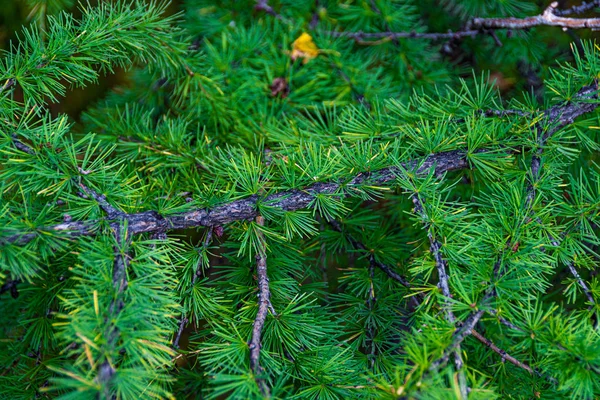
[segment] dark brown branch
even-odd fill
[[[360,31],[354,32],[343,32],[333,31],[327,33],[334,37],[346,37],[355,40],[357,43],[365,45],[371,45],[380,44],[384,42],[402,38],[421,39],[439,40],[446,39],[458,39],[466,37],[474,37],[481,33],[479,30],[467,30],[463,31],[458,31],[454,32],[450,31],[445,33],[419,33],[415,31],[405,32],[393,32],[389,31],[385,32],[364,32]],[[376,41],[365,41],[365,39],[379,39]]]
[[[257,216],[256,207],[259,196],[252,196],[238,200],[210,209],[197,209],[185,213],[168,216],[162,216],[152,210],[128,215],[123,218],[127,220],[129,232],[135,234],[150,232],[157,232],[203,226],[221,226],[231,222],[242,220],[251,220]],[[342,189],[365,183],[382,184],[395,180],[400,168],[389,167],[374,172],[358,174],[345,183],[333,182],[316,183],[302,190],[291,190],[269,195],[263,200],[286,211],[290,211],[307,208],[317,194],[330,194],[337,193]],[[433,169],[436,174],[468,168],[469,164],[464,149],[429,155],[421,160],[411,160],[403,163],[403,169],[410,170],[417,169],[417,174],[425,174]],[[571,123],[579,116],[592,111],[598,107],[598,103],[571,102],[555,106],[545,111],[546,117],[553,123],[551,133]],[[44,232],[62,234],[67,238],[95,235],[101,221],[97,220],[67,222],[38,229]],[[0,240],[0,245],[10,244],[24,245],[38,236],[36,232],[14,234]],[[591,99],[598,86],[595,82],[579,91],[573,100]],[[116,222],[110,225],[116,228]]]
[[[151,232],[164,232],[170,230],[183,229],[203,226],[208,227],[221,226],[236,221],[254,219],[257,215],[256,204],[260,197],[255,195],[247,198],[238,200],[210,209],[197,209],[184,213],[167,216],[163,216],[153,211],[148,211],[132,214],[126,214],[123,218],[127,223],[130,234],[135,234]],[[287,211],[307,208],[317,194],[336,194],[342,189],[368,183],[376,185],[394,181],[400,170],[396,167],[389,167],[369,173],[360,173],[344,183],[336,182],[326,182],[314,184],[302,190],[297,189],[272,194],[261,200]],[[416,169],[417,174],[425,174],[434,169],[436,174],[470,167],[464,150],[457,150],[430,155],[422,160],[410,160],[403,164],[403,168],[410,170]],[[101,220],[67,222],[43,228],[39,231],[62,234],[67,238],[73,238],[95,235]],[[0,240],[0,245],[7,244],[23,245],[34,239],[39,233],[24,233],[10,236]],[[118,222],[111,222],[112,228],[118,226]]]
[[[476,331],[472,329],[471,335],[493,351],[500,355],[503,361],[505,360],[527,371],[531,374],[535,373],[532,368],[526,364],[518,360],[512,356],[502,349],[498,347],[491,341],[480,334]]]
[[[364,32],[360,31],[356,32],[329,32],[329,34],[335,37],[346,37],[351,38],[360,44],[367,45],[376,45],[391,40],[402,38],[437,40],[450,39],[461,39],[467,37],[474,37],[481,34],[489,34],[493,36],[493,30],[518,30],[527,29],[538,26],[556,26],[565,29],[600,29],[600,18],[567,18],[559,16],[560,12],[556,11],[557,2],[553,2],[541,15],[523,18],[475,18],[466,26],[464,30],[456,31],[450,31],[443,33],[419,33],[414,31],[406,32]],[[365,41],[365,39],[379,39],[376,41]]]
[[[272,306],[270,302],[270,293],[269,282],[267,272],[267,263],[266,248],[259,248],[259,252],[256,256],[256,260],[258,287],[258,311],[253,325],[252,336],[249,346],[250,352],[250,366],[255,376],[256,382],[263,395],[269,397],[270,393],[269,389],[264,379],[259,376],[264,372],[260,364],[261,335],[269,310]],[[261,216],[256,216],[256,223],[260,226],[264,226],[264,218]],[[257,234],[260,241],[264,242],[265,238],[261,231],[257,229]]]

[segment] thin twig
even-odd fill
[[[256,4],[253,8],[258,11],[262,11],[284,22],[286,21],[284,17],[280,14],[275,11],[272,6],[269,5],[268,0],[256,0]]]
[[[82,183],[79,183],[79,185],[84,191],[87,195],[92,197],[107,214],[109,219],[115,219],[121,217],[121,218],[127,215],[113,206],[107,201],[106,196],[98,193],[92,189],[88,187]]]
[[[185,326],[189,321],[184,312],[180,320],[179,324],[179,328],[177,333],[173,341],[173,348],[176,349],[179,347],[179,342]],[[197,280],[202,273],[201,263],[202,259],[200,258],[193,275],[191,283],[188,292],[191,292]],[[211,242],[213,233],[211,228],[209,228],[206,233],[206,236],[203,243],[203,248],[207,249]]]
[[[331,36],[338,37],[346,37],[354,39],[358,43],[364,45],[374,45],[399,38],[439,40],[448,39],[461,39],[467,37],[474,37],[481,34],[492,34],[494,30],[518,30],[527,29],[538,26],[552,26],[561,27],[564,29],[600,29],[600,18],[567,18],[559,16],[560,12],[555,10],[559,3],[553,2],[545,10],[542,14],[535,16],[523,18],[474,18],[463,30],[455,31],[450,31],[443,33],[422,33],[414,31],[400,32],[364,32],[360,31],[354,32],[328,32]],[[365,41],[365,39],[377,39],[377,41]],[[494,39],[498,42],[498,38]]]
[[[485,311],[496,317],[501,324],[506,326],[511,329],[518,331],[523,332],[523,330],[511,322],[504,318],[499,315],[498,316],[498,311],[494,309],[490,309]]]
[[[378,261],[373,257],[373,261],[377,267],[381,269],[384,272],[391,278],[395,280],[407,288],[411,288],[411,285],[406,278],[398,274],[390,267]],[[346,233],[345,236],[355,249],[363,250],[367,253],[371,253],[370,252],[363,243],[357,241],[350,235]],[[328,220],[329,224],[331,225],[333,229],[341,233],[345,233],[344,232],[343,228],[339,222],[335,220]]]
[[[375,294],[374,285],[374,272],[376,265],[375,258],[372,254],[369,258],[369,289],[367,301],[367,307],[372,314],[377,299]],[[370,350],[369,355],[371,369],[374,368],[377,351],[377,349],[375,341],[376,331],[373,323],[369,323],[368,317],[366,320],[366,324],[368,324],[367,331],[367,341],[369,345]]]
[[[505,360],[510,362],[515,365],[527,371],[531,374],[535,373],[532,368],[526,364],[518,360],[512,356],[502,349],[498,347],[490,340],[486,338],[473,329],[471,335],[492,350],[501,356],[503,361]]]
[[[131,237],[128,231],[123,231],[124,226],[120,225],[114,232],[116,243],[114,247],[115,258],[114,259],[112,283],[116,293],[109,307],[109,312],[105,319],[106,326],[105,331],[107,347],[114,349],[120,337],[120,331],[118,327],[111,322],[117,319],[118,315],[125,306],[122,295],[128,286],[127,274],[127,270],[129,263],[129,258],[127,254],[127,249],[129,241]],[[105,398],[110,398],[110,383],[116,372],[114,363],[107,359],[98,367],[98,380],[103,386]]]
[[[19,294],[17,287],[17,285],[22,282],[21,281],[20,279],[10,279],[0,287],[0,295],[6,292],[10,292],[12,297],[15,299],[18,298]]]
[[[253,325],[251,342],[249,343],[250,355],[250,365],[255,377],[256,382],[263,396],[270,397],[270,391],[266,382],[261,376],[264,371],[260,364],[261,335],[269,310],[272,306],[270,302],[270,293],[269,282],[267,272],[267,264],[266,247],[261,247],[256,256],[256,268],[258,284],[258,311]],[[256,216],[256,223],[260,226],[264,226],[264,218],[261,216]],[[260,230],[257,230],[258,238],[263,244],[265,240],[264,235]]]
[[[186,325],[189,321],[187,317],[183,316],[180,320],[179,327],[175,337],[173,341],[172,347],[176,350],[179,346],[179,342],[182,335],[184,329]]]
[[[443,308],[446,315],[446,320],[454,326],[456,323],[456,318],[452,310],[450,301],[452,296],[450,292],[447,261],[443,257],[441,251],[441,244],[433,235],[429,226],[426,223],[427,234],[430,244],[430,250],[434,258],[438,274],[439,286],[444,297],[444,303]],[[461,352],[459,343],[453,349],[455,367],[458,374],[459,386],[462,399],[467,399],[469,390],[467,384]],[[414,193],[411,197],[414,205],[415,212],[425,220],[427,216],[423,203],[418,193]]]

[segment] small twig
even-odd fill
[[[446,320],[454,326],[456,323],[456,318],[451,308],[450,300],[452,296],[450,292],[447,262],[443,257],[441,251],[441,244],[434,236],[426,224],[427,234],[430,244],[430,250],[434,258],[438,273],[439,283],[444,299],[444,303],[443,308],[446,315]],[[462,399],[467,399],[469,391],[468,387],[461,352],[460,343],[453,348],[455,366],[458,376],[459,386]],[[412,194],[412,200],[415,208],[415,212],[425,219],[427,216],[423,203],[418,193]]]
[[[29,146],[19,140],[16,134],[12,134],[12,139],[14,144],[17,149],[22,151],[31,155],[35,153],[33,149]]]
[[[128,286],[127,273],[127,269],[129,265],[129,257],[127,253],[127,249],[131,236],[128,231],[122,232],[123,225],[120,225],[114,232],[117,243],[114,247],[115,259],[114,258],[112,283],[116,293],[109,307],[108,314],[105,319],[106,326],[105,330],[106,340],[106,346],[113,350],[119,340],[120,332],[119,328],[111,322],[117,319],[118,315],[125,306],[122,295]],[[110,398],[110,382],[116,372],[114,363],[106,359],[98,368],[98,380],[103,386],[104,394],[106,398]]]
[[[395,280],[407,288],[411,288],[411,284],[409,283],[407,279],[393,271],[392,268],[380,262],[373,258],[375,265],[388,275],[390,278]],[[368,253],[370,253],[369,249],[366,248],[364,244],[361,243],[356,240],[349,234],[345,234],[346,237],[351,244],[356,249],[362,250]],[[334,220],[329,220],[328,222],[332,227],[335,230],[341,233],[345,232],[344,231],[341,225],[338,221]]]
[[[501,356],[503,361],[505,360],[527,371],[531,374],[535,373],[532,368],[526,364],[518,360],[512,356],[502,349],[498,347],[490,340],[486,338],[473,329],[471,335],[492,350]]]
[[[555,9],[554,14],[558,16],[563,16],[577,14],[581,14],[592,10],[597,7],[600,7],[600,0],[593,0],[595,1],[584,2],[580,5],[576,6],[562,10]]]
[[[180,321],[179,328],[177,333],[173,341],[173,343],[172,347],[176,350],[179,346],[179,342],[185,326],[189,321],[185,316],[183,316]]]
[[[523,18],[474,18],[463,30],[455,31],[449,31],[445,33],[419,33],[415,31],[399,32],[364,32],[360,31],[356,32],[328,32],[331,36],[338,37],[346,37],[354,39],[358,43],[364,45],[380,44],[388,40],[392,40],[401,38],[414,39],[445,40],[443,39],[461,39],[467,37],[474,37],[481,34],[490,34],[500,47],[502,44],[492,31],[497,30],[518,30],[527,29],[538,26],[556,26],[565,29],[600,29],[600,18],[567,18],[559,16],[565,15],[556,10],[558,3],[553,1],[545,10],[541,15]],[[363,39],[378,39],[379,42],[366,41]]]
[[[367,307],[371,313],[377,300],[374,289],[374,272],[376,265],[375,258],[372,254],[369,258],[369,282],[370,284],[367,301]],[[369,344],[370,350],[370,354],[369,354],[371,369],[373,369],[375,364],[376,352],[377,348],[376,347],[375,339],[376,333],[375,328],[367,319],[365,323],[369,324],[367,328],[367,341]]]
[[[84,191],[87,195],[92,197],[93,199],[97,201],[100,206],[107,214],[109,219],[113,219],[122,218],[126,216],[124,212],[119,210],[114,207],[107,201],[106,196],[98,193],[92,189],[86,186],[82,183],[79,183],[79,185]]]
[[[10,292],[11,296],[15,299],[18,298],[19,294],[17,287],[17,285],[22,282],[21,281],[20,279],[12,279],[14,280],[9,280],[0,287],[0,295],[6,292]]]
[[[376,266],[384,272],[387,276],[403,285],[404,286],[409,289],[412,287],[407,279],[394,271],[391,267],[379,261],[375,257],[371,257]],[[364,251],[370,254],[370,251],[363,243],[359,242],[350,235],[346,233],[345,235],[355,249]],[[412,304],[414,308],[418,308],[421,303],[422,298],[421,294],[417,294],[409,297],[409,300]],[[335,230],[341,233],[345,233],[340,223],[335,220],[329,220],[328,222],[332,227]]]
[[[17,82],[15,78],[10,78],[6,80],[2,87],[0,87],[0,93],[1,93],[16,84],[16,82]]]
[[[273,8],[273,7],[268,4],[268,0],[256,0],[256,4],[253,8],[258,11],[262,11],[278,19],[283,22],[286,22],[286,19],[280,14],[276,12]]]
[[[189,321],[184,312],[180,320],[179,324],[179,328],[177,333],[173,341],[173,348],[176,349],[179,347],[179,342],[185,326]],[[202,273],[202,269],[200,264],[202,260],[200,260],[193,275],[189,291],[193,290],[193,288],[198,278]],[[210,244],[212,239],[213,231],[212,226],[208,228],[203,244],[204,249],[208,248]]]
[[[253,325],[252,336],[249,346],[250,352],[250,366],[255,376],[256,382],[263,396],[270,397],[270,390],[265,380],[259,376],[265,371],[260,364],[261,334],[268,314],[268,310],[273,307],[270,303],[270,293],[269,282],[267,272],[267,264],[266,247],[260,248],[256,258],[256,269],[258,281],[258,311]],[[264,226],[264,218],[259,215],[255,220],[259,226]],[[265,237],[259,229],[258,232],[259,240],[264,243]]]

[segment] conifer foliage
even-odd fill
[[[187,0],[171,4],[138,0],[98,1],[77,6],[70,0],[26,0],[20,5],[29,17],[0,56],[0,399],[153,399],[385,399],[600,398],[600,284],[598,278],[600,235],[599,99],[600,47],[593,39],[593,29],[600,29],[600,2],[377,0]],[[117,73],[127,78],[77,116],[55,111],[79,88],[97,84],[100,77]],[[1,12],[7,18],[16,11],[9,6]]]

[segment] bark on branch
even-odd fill
[[[204,226],[208,227],[221,226],[236,221],[254,219],[257,215],[256,204],[260,197],[255,195],[218,206],[211,209],[198,209],[179,214],[167,216],[162,216],[154,211],[148,211],[131,214],[125,214],[122,218],[127,221],[129,232],[133,234],[158,232]],[[385,183],[395,180],[400,170],[395,166],[368,173],[361,173],[352,177],[346,182],[326,182],[314,184],[304,189],[290,190],[272,194],[260,200],[287,211],[307,208],[317,194],[333,194],[338,192],[343,186],[348,188],[367,183],[376,185]],[[100,225],[100,220],[67,222],[38,229],[41,233],[33,232],[13,235],[0,240],[0,245],[7,244],[25,245],[43,232],[59,234],[72,239],[82,236],[88,236],[95,235]],[[403,168],[408,170],[417,169],[417,173],[424,174],[434,169],[436,174],[470,167],[464,150],[456,150],[431,155],[422,160],[411,160],[403,164]],[[119,222],[112,222],[108,219],[114,229]]]
[[[266,382],[261,376],[265,370],[260,366],[261,335],[269,310],[273,308],[270,302],[270,294],[269,281],[267,273],[267,263],[266,248],[262,247],[256,256],[256,260],[258,287],[258,311],[253,325],[252,336],[249,346],[250,352],[250,366],[254,374],[258,386],[263,396],[270,397],[270,391]],[[261,216],[256,216],[256,223],[260,226],[264,226],[264,218]],[[262,242],[265,240],[262,233],[259,229],[257,234]]]
[[[439,40],[448,39],[459,39],[467,37],[474,37],[481,34],[492,34],[496,30],[521,30],[539,26],[550,26],[561,27],[565,30],[570,29],[600,29],[600,18],[568,18],[561,15],[580,13],[588,10],[588,5],[582,6],[581,10],[576,7],[563,11],[557,10],[558,2],[552,2],[542,14],[530,17],[522,18],[476,18],[469,22],[463,30],[440,33],[419,33],[414,31],[402,32],[329,32],[333,37],[345,37],[352,38],[360,44],[367,45],[379,44],[385,41],[404,38]],[[365,41],[365,39],[377,39],[374,41]],[[497,44],[501,45],[496,37]]]
[[[532,158],[530,167],[531,179],[527,192],[525,207],[528,211],[523,214],[528,215],[531,209],[535,195],[535,186],[540,177],[541,157],[545,146],[550,138],[561,128],[571,123],[579,116],[594,110],[600,105],[599,101],[581,103],[571,102],[564,106],[554,106],[546,111],[550,128],[544,132],[543,122],[534,127],[538,132],[538,149]],[[431,364],[430,369],[436,369],[447,362],[449,356],[471,332],[486,310],[481,308],[470,314],[461,326],[453,335],[451,344],[446,348],[441,356]],[[588,100],[597,99],[598,81],[581,89],[574,97],[575,99]],[[481,301],[480,307],[485,307],[496,294],[495,287],[490,284]],[[503,255],[500,254],[494,266],[493,274],[496,281],[503,275],[502,266]],[[507,247],[512,248],[513,243],[508,243]],[[584,283],[583,290],[587,292],[587,287]],[[578,282],[581,286],[582,280],[578,278]]]
[[[430,250],[434,258],[436,267],[438,274],[439,283],[438,285],[441,290],[444,297],[443,309],[446,315],[446,320],[454,326],[456,323],[456,318],[452,310],[450,301],[452,296],[450,291],[447,261],[443,258],[441,250],[441,244],[438,239],[434,237],[429,226],[426,223],[427,234],[430,245]],[[455,367],[458,374],[458,381],[462,399],[467,399],[469,390],[467,384],[465,372],[463,368],[464,364],[461,353],[460,344],[457,344],[453,349]],[[426,220],[427,214],[424,208],[423,202],[418,193],[415,192],[412,196],[415,212]]]
[[[121,219],[126,220],[130,234],[164,232],[172,230],[204,226],[208,227],[221,226],[236,221],[253,219],[257,216],[256,204],[260,197],[255,195],[218,206],[211,209],[198,209],[175,215],[163,216],[154,211],[148,211],[123,215]],[[316,183],[304,189],[295,189],[272,194],[261,200],[287,211],[292,211],[308,207],[316,195],[337,193],[343,187],[349,188],[366,183],[377,185],[393,181],[401,170],[397,167],[390,167],[368,173],[360,173],[350,178],[345,182],[328,182]],[[573,101],[552,107],[544,112],[546,119],[552,128],[543,135],[542,147],[551,135],[563,127],[572,123],[578,117],[596,109],[600,103],[589,101],[596,99],[597,82],[583,88],[574,96]],[[17,245],[25,245],[39,235],[46,233],[62,234],[67,239],[95,235],[100,225],[100,220],[66,222],[51,226],[38,228],[38,232],[23,232],[0,239],[0,245],[12,244]],[[425,174],[434,169],[435,174],[469,168],[466,150],[455,150],[430,155],[421,160],[417,159],[403,163],[402,170],[415,170],[419,174]],[[109,220],[112,228],[116,229],[118,222]]]
[[[501,356],[503,361],[505,360],[527,371],[531,374],[535,373],[532,368],[526,364],[518,360],[512,356],[502,349],[498,347],[490,340],[486,338],[473,329],[471,335],[481,342],[487,347]]]

